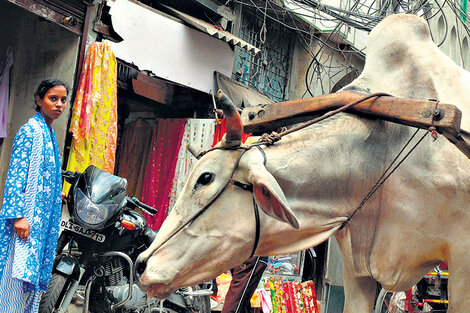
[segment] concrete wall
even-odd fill
[[[5,0],[0,0],[0,26],[1,32],[0,39],[0,59],[4,58],[7,46],[12,46],[14,55],[14,64],[11,69],[10,78],[10,93],[8,127],[7,137],[2,142],[0,157],[0,200],[3,199],[4,185],[9,164],[12,144],[15,135],[19,128],[31,117],[36,113],[33,95],[40,81],[48,77],[56,77],[66,82],[72,88],[79,48],[79,36],[72,33],[53,23],[47,21]],[[63,154],[67,124],[71,107],[70,102],[66,111],[53,125],[58,141],[61,152]]]

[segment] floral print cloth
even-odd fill
[[[14,140],[9,169],[6,182],[4,200],[0,213],[0,280],[2,276],[9,245],[14,243],[14,261],[11,276],[16,279],[23,281],[25,292],[33,290],[46,291],[52,269],[58,237],[61,212],[61,193],[62,183],[60,167],[61,163],[57,141],[53,129],[49,128],[41,114],[37,113],[29,121],[21,127]],[[20,239],[13,230],[14,218],[27,217],[31,227],[31,231],[27,241]],[[13,235],[15,240],[10,240]]]
[[[117,139],[117,61],[108,43],[92,42],[88,49],[81,73],[80,80],[72,111],[70,130],[73,134],[73,140],[68,159],[67,170],[83,172],[90,164],[113,175],[114,170]],[[64,184],[64,191],[68,192],[70,184]]]

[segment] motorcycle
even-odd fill
[[[62,175],[71,186],[67,202],[70,219],[61,221],[62,231],[58,241],[57,254],[53,267],[50,283],[40,302],[39,313],[65,313],[73,300],[82,300],[84,313],[149,313],[153,312],[166,313],[176,312],[183,313],[211,313],[209,294],[213,293],[212,282],[180,289],[174,292],[166,299],[162,301],[149,297],[140,290],[134,279],[133,267],[138,255],[149,247],[158,233],[148,228],[144,217],[138,209],[151,215],[156,214],[157,210],[126,194],[127,180],[103,171],[91,165],[83,173],[63,171]]]

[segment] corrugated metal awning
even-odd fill
[[[223,41],[238,46],[255,54],[259,53],[261,50],[252,45],[238,37],[224,30],[218,28],[211,24],[182,12],[166,5],[165,7],[169,10],[177,17],[195,28]]]

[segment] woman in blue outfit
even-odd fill
[[[21,128],[15,136],[5,188],[3,205],[0,211],[0,313],[30,313],[38,311],[40,294],[46,290],[49,283],[58,237],[61,212],[61,192],[62,188],[61,169],[61,163],[57,141],[54,131],[51,126],[54,120],[60,117],[67,105],[68,88],[62,81],[55,79],[47,79],[41,82],[34,96],[37,113],[25,124]]]

